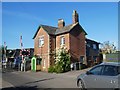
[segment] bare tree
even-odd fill
[[[101,49],[102,53],[106,53],[104,54],[109,53],[115,53],[116,51],[116,45],[115,47],[114,42],[112,43],[108,41],[104,41],[106,42],[101,43]]]

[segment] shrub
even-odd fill
[[[60,73],[65,72],[70,70],[70,58],[69,54],[67,50],[63,48],[62,48],[58,49],[58,50],[56,54],[55,65],[55,69],[56,73]]]
[[[54,66],[50,66],[48,69],[48,72],[51,73],[55,72],[55,70]]]
[[[55,68],[55,72],[58,73],[62,73],[63,71],[62,67],[60,65],[56,65]]]
[[[56,72],[57,73],[61,73],[66,72],[70,70],[70,57],[68,52],[67,49],[63,48],[61,48],[57,50],[55,58],[55,65],[54,66],[50,66],[50,68],[48,68],[48,72],[51,73]]]

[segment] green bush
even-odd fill
[[[48,72],[51,73],[55,72],[55,70],[54,66],[50,66],[48,69]]]
[[[48,68],[48,72],[51,73],[56,72],[57,73],[61,73],[66,72],[70,70],[70,58],[69,54],[67,50],[63,48],[61,48],[57,51],[55,59],[55,65],[54,66],[50,66],[50,68]]]
[[[56,68],[55,66],[55,72],[58,73],[62,73],[63,72],[62,68],[57,66]]]
[[[61,73],[66,72],[70,70],[70,58],[69,54],[67,50],[63,48],[61,48],[61,50],[60,48],[56,54],[56,58],[55,69],[56,73]]]

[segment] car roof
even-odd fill
[[[99,65],[109,65],[116,66],[120,66],[120,62],[104,62]]]

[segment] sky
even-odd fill
[[[46,25],[53,26],[57,27],[58,21],[58,19],[64,19],[66,25],[72,24],[72,16],[73,10],[76,10],[78,12],[79,16],[79,22],[80,24],[88,34],[86,37],[88,38],[96,41],[102,43],[106,41],[114,42],[115,45],[118,46],[118,3],[116,2],[3,2],[2,5],[2,45],[4,41],[9,49],[13,49],[20,48],[20,36],[21,34],[23,38],[22,40],[24,49],[25,48],[33,48],[34,46],[34,40],[32,39],[40,24]]]

